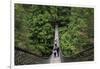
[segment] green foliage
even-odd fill
[[[51,15],[48,10],[50,10],[48,9],[52,7],[42,6],[42,9],[41,6],[29,5],[20,4],[16,4],[15,7],[15,46],[32,51],[32,52],[42,56],[49,56],[51,53],[52,48],[51,47],[53,44],[53,39],[54,35],[53,37],[54,29],[53,30],[52,25],[50,21],[52,20],[51,17],[52,19]]]
[[[58,24],[59,24],[59,29],[60,45],[62,52],[64,56],[71,56],[92,46],[93,46],[93,39],[94,35],[93,26],[93,19],[94,13],[93,15],[94,10],[92,8],[88,8],[70,7],[65,7],[55,6],[51,6],[35,5],[15,4],[15,46],[19,47],[20,48],[26,49],[32,52],[42,56],[49,56],[51,53],[54,41],[54,29],[55,23]]]
[[[86,49],[87,48],[91,47],[92,45],[93,47],[93,9],[91,8],[71,8],[70,12],[71,12],[70,16],[69,17],[69,21],[71,21],[67,24],[69,25],[62,28],[61,26],[60,35],[60,39],[61,47],[62,51],[65,56],[71,56],[80,52]]]

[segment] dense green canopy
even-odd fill
[[[64,26],[59,28],[60,32],[60,38],[61,46],[63,53],[65,56],[69,56],[79,53],[79,52],[91,47],[93,47],[93,40],[94,36],[93,25],[94,21],[93,20],[94,18],[93,17],[94,13],[93,15],[93,9],[91,8],[92,9],[88,8],[78,8],[72,7],[74,8],[71,8],[69,17],[69,21],[68,26]]]
[[[70,56],[75,54],[86,49],[87,48],[93,46],[93,39],[94,35],[93,30],[93,14],[94,10],[91,8],[87,8],[73,7],[69,7],[51,6],[35,5],[21,4],[15,4],[15,46],[20,48],[25,49],[37,54],[37,55],[46,56],[50,56],[53,47],[54,35],[55,31],[54,30],[55,23],[59,25],[59,29],[60,45],[62,52],[64,56]]]

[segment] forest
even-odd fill
[[[60,48],[61,52],[64,57],[70,57],[74,56],[74,55],[86,50],[94,47],[94,10],[93,8],[75,7],[58,6],[40,5],[22,4],[15,4],[15,17],[14,15],[15,21],[15,40],[15,48],[19,48],[30,52],[41,57],[49,57],[52,53],[52,52],[54,41],[55,28],[55,24],[58,24],[59,28],[59,34]],[[94,51],[93,49],[92,52]]]

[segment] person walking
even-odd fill
[[[57,56],[59,56],[59,47],[57,46],[57,42],[55,42],[55,49],[57,53]]]
[[[59,58],[59,47],[57,47],[56,51],[57,49],[57,54]]]
[[[53,52],[55,58],[57,54],[57,51],[54,47]]]

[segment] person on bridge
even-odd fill
[[[55,40],[53,52],[55,58],[57,55],[57,40]]]
[[[59,56],[59,47],[55,45],[56,50],[57,52],[57,56]]]
[[[54,57],[56,57],[57,52],[55,48],[53,50]]]
[[[59,47],[57,46],[57,42],[55,42],[55,49],[57,53],[58,57],[59,55]]]
[[[59,58],[59,47],[57,47],[57,54]]]

